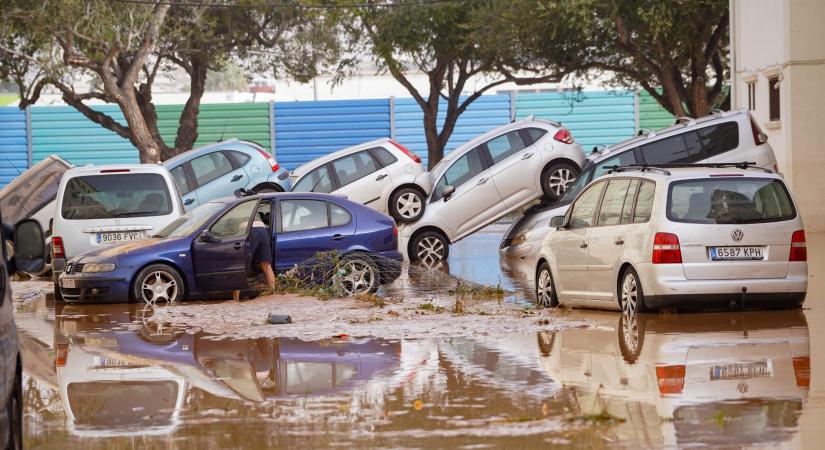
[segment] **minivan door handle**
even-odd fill
[[[490,178],[484,177],[486,178],[481,178],[477,183],[477,185],[481,185],[485,184],[488,180]]]
[[[620,237],[613,242],[617,245],[622,245],[624,244],[624,240]]]
[[[581,241],[583,242],[580,242],[579,247],[582,248],[587,248],[588,246],[588,245],[585,241]]]
[[[332,240],[338,241],[344,239],[344,236],[340,234],[335,234],[332,236]]]
[[[231,182],[235,182],[243,178],[243,175],[239,174],[236,174],[236,175],[232,177]]]
[[[195,200],[193,198],[189,198],[184,201],[184,205],[189,205],[193,203],[194,203]]]
[[[380,175],[374,180],[379,181],[387,177],[389,175],[385,174],[382,174]]]
[[[520,159],[525,160],[530,158],[535,154],[531,153],[527,153]]]

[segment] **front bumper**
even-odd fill
[[[68,303],[124,303],[129,301],[129,284],[127,279],[120,277],[108,275],[104,276],[70,275],[62,274],[60,278],[59,286],[60,292],[64,300]],[[69,279],[74,281],[74,288],[64,288],[62,280]]]
[[[509,245],[500,249],[500,255],[505,258],[524,258],[531,253],[533,249],[533,245],[528,242],[518,244],[514,245]]]

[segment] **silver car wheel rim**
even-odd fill
[[[550,274],[548,269],[542,269],[539,275],[538,280],[537,287],[537,291],[539,302],[541,306],[550,306],[553,292],[552,293],[553,289]]]
[[[565,192],[570,185],[575,180],[575,176],[571,170],[567,169],[559,169],[550,173],[550,174],[547,180],[547,185],[550,191],[552,191],[555,195],[559,196]]]
[[[637,320],[635,314],[623,314],[622,327],[623,338],[626,350],[631,355],[636,355],[639,345],[639,332]]]
[[[338,284],[345,294],[351,296],[370,291],[375,283],[375,274],[372,266],[364,261],[358,260],[353,260],[344,262],[343,273],[338,280]]]
[[[622,311],[629,316],[635,314],[637,310],[638,288],[636,280],[634,275],[628,273],[624,278],[622,285]]]
[[[405,218],[413,218],[418,216],[422,210],[422,200],[418,194],[410,192],[407,192],[399,197],[396,203],[396,208],[401,216]]]
[[[428,265],[444,259],[444,245],[440,239],[430,236],[422,239],[418,244],[416,253],[418,257],[418,259]]]
[[[178,287],[174,277],[169,273],[165,271],[154,271],[144,278],[141,285],[141,289],[143,300],[147,303],[155,303],[159,301],[165,301],[169,303],[173,303],[177,300],[178,292]]]

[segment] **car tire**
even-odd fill
[[[426,231],[416,235],[411,242],[409,258],[412,262],[420,261],[428,266],[439,260],[446,261],[449,255],[449,243],[445,237],[440,233],[435,231]]]
[[[7,445],[6,449],[17,450],[23,448],[22,415],[22,377],[20,364],[18,360],[18,365],[16,371],[12,389],[12,393],[9,397],[6,407],[7,418],[9,426],[9,432]]]
[[[407,187],[398,190],[391,195],[388,209],[391,216],[399,223],[409,223],[417,221],[423,214],[425,210],[425,195],[419,190],[411,187]]]
[[[60,290],[59,282],[55,281],[54,281],[53,285],[54,297],[56,301],[61,302],[65,302],[65,301]]]
[[[623,314],[632,315],[649,312],[644,299],[644,291],[641,282],[637,273],[633,267],[628,267],[623,271],[618,288],[618,297]]]
[[[541,175],[541,185],[545,199],[550,203],[554,203],[560,200],[566,190],[575,180],[579,174],[579,170],[575,165],[564,162],[552,163],[544,169]]]
[[[253,190],[258,194],[271,193],[275,193],[284,192],[283,190],[276,186],[270,185],[258,185],[260,186],[256,186]]]
[[[182,278],[176,269],[166,264],[152,264],[142,269],[134,278],[132,285],[132,298],[137,301],[152,304],[162,301],[169,303],[175,303],[182,300],[184,293],[184,284]]]
[[[624,360],[629,364],[634,364],[638,359],[642,350],[644,339],[644,323],[642,319],[635,314],[629,315],[621,312],[618,325],[618,339],[620,350]]]
[[[549,265],[546,261],[542,261],[536,272],[535,287],[536,285],[536,300],[538,305],[542,307],[556,307],[559,305],[558,298],[555,288],[551,270]]]
[[[336,274],[333,278],[333,282],[335,286],[348,296],[354,296],[367,293],[371,294],[376,292],[380,285],[380,274],[378,266],[369,255],[359,253],[347,255],[341,258],[338,263]]]

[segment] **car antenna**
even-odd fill
[[[225,121],[225,123],[219,139],[218,142],[222,142],[224,138],[224,136],[228,123],[229,117],[227,117]]]
[[[17,171],[18,175],[21,175],[22,173],[14,164],[8,157],[3,158],[9,163],[9,165]]]

